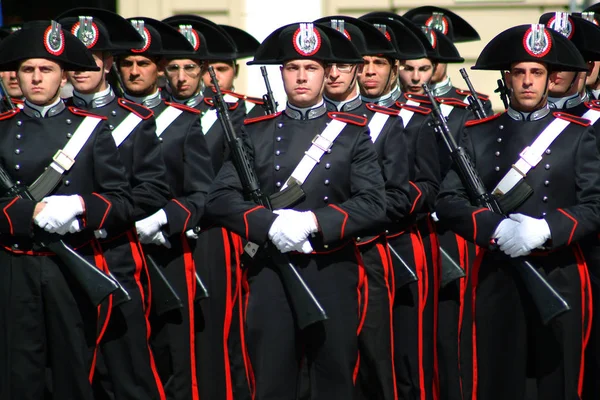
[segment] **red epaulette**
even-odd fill
[[[457,94],[461,95],[462,96],[468,96],[472,94],[470,91],[461,89],[455,88]],[[487,101],[489,100],[489,96],[480,93],[476,93],[480,100]]]
[[[377,105],[373,103],[367,103],[366,106],[370,111],[386,114],[392,116],[397,116],[399,115],[399,111],[395,109],[393,109],[386,107]]]
[[[273,119],[283,113],[281,112],[277,112],[277,113],[260,116],[252,118],[245,119],[244,121],[244,125],[247,125],[258,122]]]
[[[455,98],[447,97],[436,97],[436,100],[441,104],[445,104],[450,106],[462,108],[465,108],[469,105],[459,99]]]
[[[154,115],[153,111],[145,106],[123,98],[118,98],[118,104],[122,107],[136,115],[144,120],[148,119]]]
[[[502,115],[504,113],[498,113],[491,116],[481,119],[470,120],[465,123],[465,126],[472,126],[480,124],[496,119]]]
[[[359,126],[363,126],[363,127],[367,125],[367,118],[349,113],[341,112],[328,112],[328,116],[332,119],[337,120]]]
[[[401,109],[406,109],[410,111],[418,113],[424,115],[428,115],[433,111],[430,109],[425,107],[408,105],[404,103],[398,101],[394,104]]]
[[[429,98],[425,95],[416,94],[412,93],[404,93],[403,95],[405,99],[414,101],[421,104],[431,104]]]
[[[226,102],[229,111],[232,111],[238,108],[239,104],[238,102],[231,103],[227,102]],[[214,106],[214,102],[212,98],[206,98],[205,97],[204,102],[211,107],[213,107]]]
[[[14,108],[16,109],[9,110],[0,114],[0,120],[4,120],[12,118],[14,116],[20,112],[20,109],[18,108]]]
[[[570,114],[562,112],[553,112],[553,116],[579,125],[587,127],[591,125],[591,121],[585,118],[583,118]]]
[[[592,101],[584,103],[586,107],[587,107],[594,110],[600,111],[600,101],[598,100],[592,100]]]
[[[78,108],[77,107],[69,106],[68,109],[71,112],[76,115],[86,117],[93,117],[98,118],[104,120],[109,119],[105,116],[98,115],[90,112],[89,111]]]
[[[185,111],[190,112],[194,114],[201,114],[201,111],[191,107],[178,103],[173,102],[169,102],[165,101],[165,103],[168,107],[169,106]]]
[[[244,101],[248,101],[255,104],[261,105],[265,104],[264,103],[263,99],[255,97],[253,97],[241,94],[232,91],[224,90],[222,92],[224,95],[227,94],[232,96],[238,99],[240,99]]]

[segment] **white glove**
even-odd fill
[[[294,250],[303,251],[303,244],[309,235],[318,231],[318,228],[315,222],[314,215],[311,211],[301,212],[287,209],[273,211],[279,215],[272,225],[268,234],[269,238],[281,252],[288,252]]]
[[[143,244],[154,244],[158,246],[164,246],[168,248],[172,248],[170,243],[162,231],[157,231],[152,237],[144,238],[145,239],[140,238],[140,242]]]
[[[194,229],[190,229],[185,232],[187,238],[194,240],[198,239],[199,237],[199,236],[195,231]]]
[[[513,231],[519,226],[518,222],[509,218],[504,218],[498,225],[492,236],[493,239],[495,239],[495,243],[499,245],[503,245],[512,235]]]
[[[152,215],[148,217],[136,222],[135,225],[138,235],[140,239],[141,243],[150,243],[156,234],[160,231],[161,227],[167,224],[167,217],[165,212],[161,209]]]
[[[70,226],[75,218],[83,213],[83,206],[79,195],[57,195],[44,198],[42,202],[46,203],[43,209],[33,220],[38,226],[51,233],[55,233],[64,234],[70,230]]]
[[[544,219],[538,219],[522,214],[512,214],[508,217],[514,221],[518,222],[518,226],[514,229],[507,240],[500,245],[500,249],[506,254],[513,258],[523,256],[530,254],[532,250],[541,246],[551,237],[550,229],[547,223]]]
[[[306,254],[310,254],[313,250],[313,249],[309,240],[307,239],[298,247],[294,249],[297,251]]]

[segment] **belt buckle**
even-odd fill
[[[542,160],[542,156],[537,156],[533,154],[531,149],[528,145],[520,154],[520,158],[522,159],[533,168],[534,167]]]
[[[59,165],[60,167],[66,171],[70,170],[70,169],[73,165],[75,161],[61,149],[59,149],[53,157],[53,161]]]
[[[319,134],[318,134],[312,139],[311,143],[315,146],[319,148],[321,150],[326,153],[330,153],[330,148],[332,147],[333,143],[332,141],[326,138]],[[322,141],[326,142],[324,145]]]

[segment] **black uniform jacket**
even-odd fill
[[[118,147],[121,160],[125,168],[127,178],[131,184],[134,203],[133,219],[137,221],[151,215],[163,207],[172,196],[166,178],[166,170],[159,141],[155,133],[156,127],[152,110],[126,99],[116,98],[112,92],[108,95],[95,99],[89,104],[75,96],[69,99],[69,103],[81,108],[85,108],[96,114],[106,117],[109,129],[113,132],[131,112],[141,118],[141,122],[133,129]]]
[[[587,120],[562,113],[551,113],[545,108],[533,114],[534,120],[525,121],[519,112],[509,109],[509,111],[483,120],[469,122],[463,132],[462,145],[470,156],[488,191],[492,190],[504,176],[526,146],[530,145],[544,128],[558,117],[572,121],[543,155],[540,163],[528,173],[525,179],[535,193],[513,212],[547,220],[552,237],[545,247],[553,248],[568,245],[598,231],[600,227],[600,161],[594,133]],[[485,248],[489,247],[491,237],[503,217],[483,208],[471,205],[459,176],[455,170],[451,170],[443,182],[436,209],[440,221],[465,238]]]
[[[283,112],[246,121],[243,133],[247,152],[255,168],[262,191],[267,195],[277,192],[291,174],[309,148],[315,135],[323,132],[329,122],[335,118],[347,123],[331,147],[331,152],[324,154],[302,186],[307,196],[293,208],[300,210],[312,210],[316,216],[321,231],[312,241],[314,250],[319,251],[324,246],[349,239],[366,230],[377,228],[385,216],[385,201],[384,184],[376,153],[369,137],[365,118],[338,112],[327,113],[324,104],[307,112],[308,116],[289,107]],[[245,199],[238,175],[231,161],[226,161],[212,186],[207,205],[207,211],[213,219],[247,239],[260,244],[267,240],[269,229],[276,217],[274,213]]]
[[[125,176],[123,167],[114,141],[106,123],[101,121],[79,153],[72,168],[63,174],[63,179],[49,195],[69,195],[78,194],[83,198],[85,205],[81,219],[84,229],[80,233],[64,235],[65,239],[75,246],[82,244],[93,238],[93,231],[98,229],[119,230],[131,223],[133,206],[130,186]],[[59,149],[63,149],[74,131],[89,113],[75,108],[68,108],[61,102],[49,110],[46,118],[41,118],[39,112],[27,106],[21,111],[3,113],[0,117],[0,129],[3,133],[0,138],[0,162],[16,182],[27,186],[32,184],[50,164],[54,155]],[[32,238],[39,229],[32,221],[36,201],[4,196],[0,198],[0,202],[3,212],[0,216],[1,241],[15,250],[27,251],[32,249]]]

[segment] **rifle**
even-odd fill
[[[180,298],[174,289],[164,275],[155,260],[148,254],[146,254],[146,262],[148,270],[148,274],[152,287],[153,297],[153,305],[157,315],[160,316],[170,311],[183,308],[183,304]]]
[[[507,88],[504,75],[501,70],[501,75],[502,75],[501,79],[498,79],[497,82],[498,87],[494,91],[494,93],[498,93],[503,103],[505,110],[509,108],[509,102],[510,90]]]
[[[406,285],[410,283],[417,282],[418,278],[415,273],[408,265],[392,246],[388,244],[388,248],[390,252],[403,266],[403,270],[396,272],[396,278],[397,282],[399,282],[398,286],[401,287]]]
[[[3,102],[5,103],[4,110],[9,111],[14,109],[15,107],[10,97],[2,79],[0,77],[0,90],[4,96],[3,97]]]
[[[125,91],[125,86],[119,73],[118,72],[115,61],[114,61],[108,74],[108,77],[114,92],[119,97],[124,97]]]
[[[267,243],[265,246],[271,259],[276,267],[285,291],[287,294],[299,328],[303,329],[310,325],[327,319],[326,313],[300,275],[294,265],[290,262],[289,257]],[[267,208],[273,210],[271,199],[262,193],[254,168],[246,153],[242,139],[236,135],[212,65],[208,70],[217,94],[213,98],[219,119],[222,125],[231,154],[230,156],[240,178],[244,191],[254,202]]]
[[[479,98],[465,69],[466,68],[462,68],[458,71],[460,71],[462,77],[466,83],[468,87],[469,92],[471,93],[467,98],[469,104],[470,109],[474,115],[478,119],[483,119],[487,117],[486,113],[484,109],[483,104]]]
[[[432,110],[434,117],[434,129],[440,135],[448,149],[455,166],[472,204],[488,208],[490,211],[505,216],[496,198],[486,190],[481,178],[463,148],[458,146],[431,92],[427,86],[423,85],[425,92],[432,103]],[[522,259],[516,269],[539,312],[542,322],[546,325],[555,317],[571,309],[564,299],[544,278],[531,263]]]
[[[267,93],[262,96],[264,103],[264,108],[267,115],[273,114],[277,112],[277,108],[278,104],[275,100],[270,84],[267,70],[265,66],[260,67],[265,84]]]

